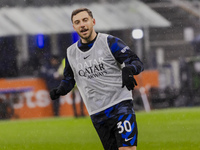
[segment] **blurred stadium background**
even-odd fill
[[[5,109],[5,105],[10,105],[12,110],[9,110],[12,118],[15,111],[15,118],[26,118],[52,116],[50,104],[51,103],[46,88],[46,84],[39,76],[39,71],[42,65],[48,61],[52,55],[58,55],[60,62],[64,58],[66,48],[78,39],[77,35],[73,30],[70,20],[70,16],[73,9],[88,6],[93,12],[97,22],[95,27],[97,31],[108,33],[121,38],[142,60],[145,66],[145,71],[142,75],[137,77],[139,85],[134,92],[135,106],[135,110],[148,110],[145,107],[145,99],[148,102],[150,109],[166,108],[171,107],[200,106],[200,6],[200,0],[143,0],[139,1],[133,0],[55,0],[1,0],[0,4],[0,93],[1,104],[6,100],[10,99],[11,103],[2,105]],[[73,114],[71,107],[72,99],[70,95],[62,101],[61,115],[66,116],[72,116]],[[135,34],[136,29],[142,30],[142,36],[138,38]],[[39,111],[41,112],[36,115],[32,115]],[[68,108],[67,112],[64,107]]]
[[[74,115],[72,104],[74,95],[70,93],[66,96],[61,98],[60,105],[60,117],[53,118],[52,102],[49,97],[46,83],[44,79],[39,76],[42,65],[48,62],[52,55],[58,56],[60,65],[65,55],[66,48],[73,43],[78,40],[78,36],[73,30],[70,20],[71,11],[76,8],[87,6],[92,10],[97,23],[95,27],[97,31],[108,33],[121,38],[143,60],[145,67],[145,71],[140,75],[136,77],[138,86],[133,93],[135,107],[139,129],[139,144],[138,149],[159,150],[184,150],[188,149],[193,150],[200,149],[199,132],[200,80],[200,0],[98,0],[0,0],[0,120],[0,150],[24,150],[28,149],[47,150],[55,149],[60,150],[67,149],[95,149],[102,149],[102,146],[93,128],[89,117],[79,118],[72,118]],[[75,93],[76,106],[80,106],[81,98],[77,90]],[[77,107],[78,114],[81,114],[81,108]],[[87,114],[85,108],[83,113]],[[140,31],[138,36],[136,31]]]

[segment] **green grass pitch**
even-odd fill
[[[26,120],[10,120],[0,121],[0,150],[104,150],[97,135],[94,129],[89,117],[81,118],[65,118],[59,117],[57,118],[38,119]],[[200,150],[200,107],[195,107],[193,108],[165,109],[159,110],[155,110],[148,113],[142,112],[136,112],[139,133],[138,142],[138,146],[137,150]]]

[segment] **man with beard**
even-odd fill
[[[81,39],[67,49],[66,58],[66,64],[64,72],[64,77],[59,86],[51,91],[50,94],[52,100],[56,99],[61,95],[65,95],[70,92],[76,83],[85,104],[94,126],[100,138],[105,150],[136,150],[137,142],[137,133],[138,133],[134,109],[133,108],[132,91],[137,84],[133,76],[136,75],[143,71],[143,64],[135,53],[120,39],[111,35],[96,32],[93,27],[96,23],[91,11],[85,7],[72,11],[71,19],[74,29],[80,36]]]

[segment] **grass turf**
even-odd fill
[[[14,120],[0,121],[0,150],[104,150],[97,135],[94,129],[89,117],[83,118],[50,118],[44,119],[22,120]],[[195,150],[200,149],[200,107],[195,107],[192,108],[166,109],[150,111],[150,113],[140,112],[136,112],[139,133],[138,142],[138,146],[137,150]]]

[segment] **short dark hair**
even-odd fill
[[[93,18],[93,16],[92,11],[87,8],[81,8],[74,10],[71,15],[71,21],[73,22],[72,18],[73,20],[73,16],[74,16],[83,11],[86,11],[87,12],[89,16]]]

